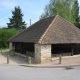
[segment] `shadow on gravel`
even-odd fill
[[[10,64],[27,64],[27,58],[16,55],[12,55],[8,52],[10,51],[5,51],[4,53],[3,51],[1,55],[6,58],[7,61],[7,57],[9,54],[9,60]]]

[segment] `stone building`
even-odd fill
[[[20,33],[14,36],[7,41],[10,43],[10,50],[15,50],[13,51],[18,52],[22,54],[28,54],[30,56],[34,57],[36,62],[39,63],[44,62],[42,61],[47,60],[51,58],[53,54],[53,57],[59,54],[60,55],[68,55],[68,53],[71,55],[73,55],[80,52],[79,50],[80,46],[79,47],[80,41],[80,29],[79,29],[67,21],[57,14],[56,16],[51,17],[43,19],[40,20],[29,27]]]

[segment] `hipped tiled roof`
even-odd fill
[[[60,16],[58,15],[56,15],[56,16],[43,19],[40,20],[31,26],[20,33],[13,37],[8,40],[10,42],[29,42],[33,43],[46,44],[58,44],[62,43],[60,44],[65,43],[80,43],[80,29],[79,29],[64,19]]]

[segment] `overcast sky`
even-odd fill
[[[48,4],[50,0],[0,0],[0,27],[6,27],[7,25],[5,24],[9,22],[9,18],[13,17],[12,16],[12,15],[11,11],[14,10],[15,5],[16,6],[20,6],[21,9],[23,14],[24,14],[23,20],[24,18],[24,20],[27,24],[27,26],[31,25],[29,23],[30,17],[32,21],[32,23],[33,23],[39,20],[40,15],[44,12],[45,5],[47,5]],[[80,0],[78,0],[79,2],[80,4]]]

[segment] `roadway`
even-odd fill
[[[70,69],[66,70],[65,68],[41,68],[27,67],[14,65],[0,64],[0,80],[80,80],[80,66],[76,67],[72,68],[74,69]]]

